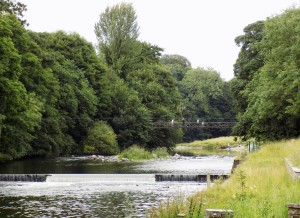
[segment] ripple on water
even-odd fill
[[[160,182],[143,182],[145,183],[131,182],[124,183],[118,182],[56,182],[34,183],[12,183],[0,182],[0,217],[33,217],[37,218],[52,217],[135,217],[144,217],[148,213],[152,206],[158,206],[160,202],[165,202],[172,199],[191,194],[206,188],[206,184],[192,183]],[[211,157],[205,158],[194,158],[173,160],[153,161],[147,161],[146,163],[136,164],[131,163],[124,168],[117,168],[121,170],[129,168],[135,173],[145,172],[148,173],[155,172],[188,173],[199,173],[204,170],[230,171],[232,164],[233,158],[227,157]],[[67,162],[69,163],[75,159],[59,159],[59,168]],[[84,169],[89,162],[84,159],[78,159],[79,162],[83,161]],[[94,170],[98,173],[99,168],[97,165]],[[67,172],[73,173],[73,169]],[[111,165],[105,165],[106,168]]]

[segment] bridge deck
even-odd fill
[[[206,128],[210,129],[214,128],[219,129],[229,129],[233,127],[236,123],[237,122],[154,122],[153,125],[154,128],[194,128]]]

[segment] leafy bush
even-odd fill
[[[85,141],[84,149],[84,153],[89,154],[93,153],[105,155],[114,155],[118,153],[119,152],[119,148],[117,144],[116,137],[116,135],[113,130],[106,122],[102,121],[97,121],[93,127],[89,129],[87,137]]]
[[[152,157],[151,153],[147,151],[143,148],[142,148],[137,145],[134,145],[130,147],[121,152],[119,156],[121,158],[126,158],[132,160],[144,160],[151,159]]]
[[[0,153],[0,164],[1,162],[5,162],[13,159],[12,158],[12,157],[6,154]]]
[[[84,154],[93,154],[97,153],[97,149],[95,147],[88,145],[84,145],[84,152],[83,150]]]

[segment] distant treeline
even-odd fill
[[[0,0],[0,161],[36,155],[102,154],[108,155],[115,154],[132,145],[138,145],[147,149],[162,147],[172,148],[175,144],[184,140],[188,141],[230,134],[230,130],[198,130],[188,131],[177,129],[156,129],[152,127],[152,121],[195,120],[199,118],[232,118],[236,115],[233,110],[229,84],[221,79],[219,73],[212,69],[192,68],[190,63],[186,58],[179,55],[162,55],[163,49],[155,45],[138,40],[139,28],[135,12],[131,4],[122,3],[106,9],[100,16],[99,22],[95,24],[95,31],[98,41],[96,48],[76,33],[68,34],[62,31],[51,33],[38,33],[27,30],[27,21],[23,20],[23,14],[26,10],[26,6],[14,1]]]

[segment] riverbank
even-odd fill
[[[241,156],[244,151],[245,153],[246,149],[246,142],[236,141],[235,141],[233,136],[226,136],[228,137],[223,137],[215,138],[204,140],[200,140],[189,143],[185,143],[177,144],[174,150],[174,152],[175,152],[181,155],[194,156],[220,155],[228,155]]]
[[[158,208],[154,208],[150,217],[179,217],[203,217],[206,208],[230,209],[234,211],[234,216],[242,218],[281,217],[287,217],[287,203],[300,203],[300,197],[299,193],[300,187],[300,182],[292,180],[286,167],[285,158],[291,158],[296,153],[300,152],[300,139],[296,140],[292,140],[274,143],[265,144],[257,153],[251,153],[248,157],[235,171],[229,180],[223,183],[217,183],[213,187],[189,197],[187,200],[181,200],[167,204],[163,204]]]

